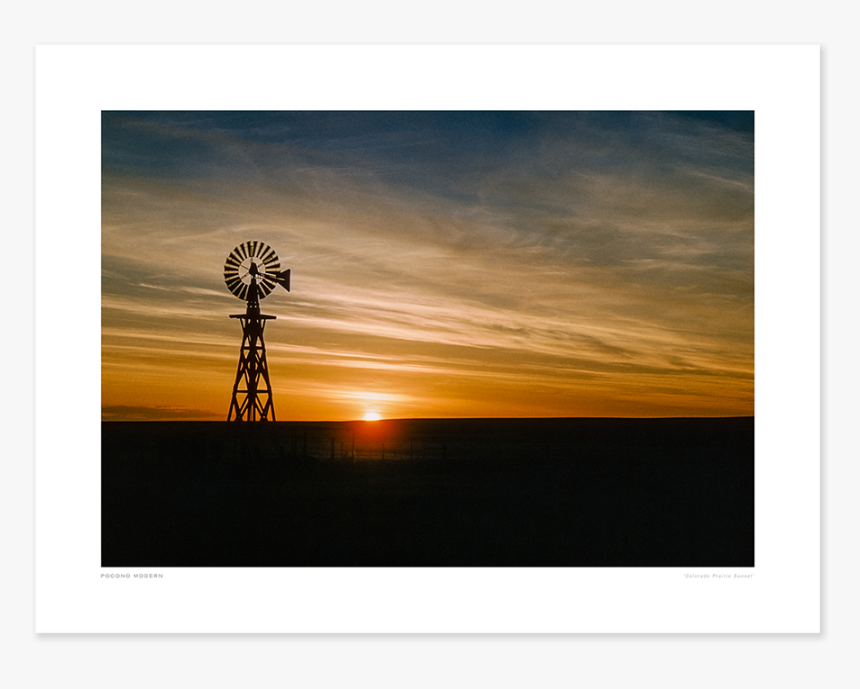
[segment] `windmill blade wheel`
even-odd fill
[[[254,240],[242,243],[229,253],[224,266],[224,275],[225,283],[232,294],[238,298],[247,301],[253,298],[255,294],[259,300],[272,292],[277,284],[282,284],[289,292],[289,270],[281,271],[279,259],[275,251],[264,242]],[[256,283],[256,290],[251,289],[252,283]]]

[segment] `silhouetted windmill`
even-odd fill
[[[247,301],[246,313],[229,316],[240,319],[243,332],[238,368],[234,385],[228,419],[240,421],[275,420],[274,410],[263,335],[266,320],[277,317],[261,314],[259,300],[271,293],[277,284],[290,291],[290,270],[281,271],[278,257],[273,249],[263,242],[249,241],[238,246],[228,255],[224,268],[224,276],[227,286],[236,297]]]

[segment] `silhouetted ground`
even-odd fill
[[[754,419],[478,419],[319,423],[103,423],[102,494],[102,567],[273,566],[670,566],[746,567],[754,565]]]

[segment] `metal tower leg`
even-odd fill
[[[230,317],[240,319],[243,331],[243,338],[228,417],[228,421],[256,421],[275,420],[271,386],[268,371],[265,346],[263,335],[266,320],[275,317],[259,314],[259,306],[255,310],[249,305],[248,313]]]

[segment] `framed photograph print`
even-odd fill
[[[37,51],[37,632],[811,632],[819,625],[818,406],[819,62],[817,46],[600,47],[54,47]]]

